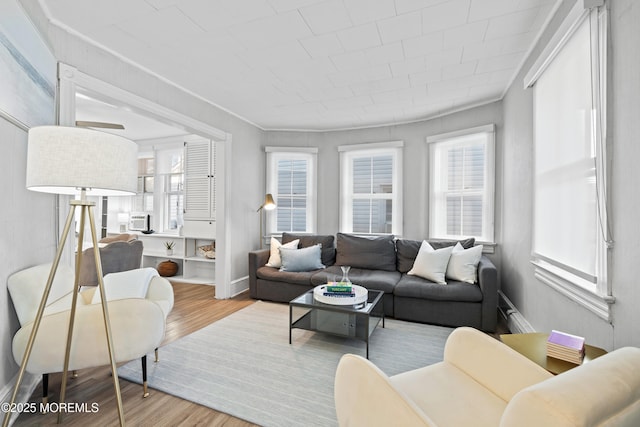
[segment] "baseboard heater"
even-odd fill
[[[499,290],[499,315],[502,317],[511,333],[527,333],[536,332],[535,330],[522,314],[517,309],[509,299]]]

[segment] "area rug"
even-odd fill
[[[160,363],[152,363],[153,357],[149,357],[148,381],[150,387],[263,426],[337,426],[333,396],[334,372],[342,354],[351,353],[365,356],[365,342],[297,329],[293,329],[293,342],[289,346],[289,311],[288,304],[258,302],[160,349]],[[442,361],[445,340],[453,329],[448,328],[387,319],[384,330],[380,325],[370,337],[369,358],[389,376]],[[140,361],[133,361],[118,369],[119,377],[140,383],[141,378]]]

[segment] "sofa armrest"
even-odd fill
[[[372,363],[363,357],[351,354],[346,354],[341,358],[336,371],[334,389],[334,395],[336,411],[338,422],[341,427],[353,426],[382,427],[395,425],[402,426],[436,426],[425,413],[410,399],[393,385],[385,374]]]
[[[508,403],[513,396],[521,390],[529,386],[551,378],[553,375],[538,365],[496,339],[478,330],[468,327],[460,327],[453,331],[448,338],[445,346],[444,361],[453,365]]]
[[[640,374],[638,370],[640,363],[640,349],[626,346],[550,379],[527,388],[516,394],[505,410],[500,426],[522,425],[558,427],[585,426],[640,426]]]
[[[483,294],[482,307],[482,318],[481,329],[488,332],[493,332],[496,330],[497,322],[498,293],[499,287],[499,283],[497,270],[494,264],[486,256],[482,256],[478,266],[478,284]]]
[[[257,269],[263,266],[268,262],[270,254],[270,249],[261,249],[259,250],[250,251],[248,255],[249,270],[249,274],[250,296],[253,298],[257,298]]]

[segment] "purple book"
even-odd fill
[[[577,350],[582,350],[584,346],[585,340],[584,338],[566,333],[554,330],[553,329],[550,335],[549,334],[548,342]]]

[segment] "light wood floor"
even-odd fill
[[[245,421],[174,396],[152,389],[148,398],[142,398],[142,389],[140,385],[121,379],[119,379],[126,423],[130,426],[212,426],[245,427],[255,425]],[[175,305],[167,320],[167,329],[162,346],[189,334],[253,303],[246,292],[237,298],[225,300],[215,300],[214,295],[214,288],[210,286],[174,283]],[[103,367],[78,371],[78,377],[67,382],[66,402],[89,403],[97,403],[100,407],[98,413],[65,413],[62,426],[118,426],[119,422],[110,367]],[[22,413],[15,422],[13,426],[41,426],[56,425],[57,414],[32,414]],[[49,402],[58,402],[62,374],[51,374],[49,382]],[[41,386],[37,386],[29,402],[40,403],[42,392]],[[162,363],[162,348],[160,348],[160,363]],[[153,358],[149,358],[148,363],[154,363]]]

